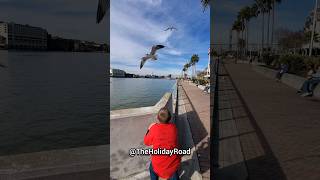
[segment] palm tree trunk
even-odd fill
[[[233,34],[232,35],[233,32],[231,28],[229,36],[229,51],[232,51],[232,42],[233,36],[232,38]]]
[[[261,52],[263,56],[264,48],[264,28],[265,30],[264,26],[265,22],[264,23],[265,19],[264,15],[265,16],[264,12],[263,11],[262,16],[262,36],[261,51]]]
[[[316,20],[317,14],[318,0],[316,0],[316,3],[314,9],[313,24],[311,37],[311,41],[309,47],[310,45],[309,50],[309,56],[312,56],[313,46],[315,32]]]
[[[193,78],[193,65],[191,65],[191,78]]]
[[[271,39],[271,50],[273,53],[273,46],[274,32],[274,27],[275,13],[275,4],[273,0],[272,7],[272,24]]]
[[[194,68],[192,64],[191,69],[191,76],[193,79],[194,75]]]
[[[245,27],[245,23],[243,19],[242,21],[242,37],[241,52],[241,58],[243,58],[245,51],[245,44],[243,44],[245,41],[245,29],[246,31]]]
[[[237,31],[237,49],[236,62],[235,62],[236,64],[239,57],[239,52],[240,46],[239,48],[240,43],[239,45],[240,41],[240,33],[241,32]]]
[[[267,48],[269,53],[269,49],[270,43],[269,44],[270,41],[270,34],[269,36],[270,32],[270,16],[271,14],[269,9],[268,13],[268,17],[267,28]]]
[[[250,22],[246,21],[246,56],[247,56],[249,48],[249,23]]]
[[[193,63],[193,77],[195,77],[195,65]]]

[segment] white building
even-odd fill
[[[10,49],[38,49],[43,50],[47,49],[47,34],[48,34],[46,30],[39,27],[34,27],[27,25],[16,24],[11,22],[10,23],[4,22],[0,22],[0,46]]]
[[[110,69],[110,76],[113,77],[125,77],[126,72],[122,70],[118,69]]]
[[[305,23],[304,32],[307,33],[309,32],[310,33],[312,32],[313,24],[314,14],[314,10],[312,10],[307,18],[306,22]],[[316,13],[315,29],[315,33],[318,37],[319,40],[320,36],[320,9],[318,6]],[[302,49],[302,54],[307,55],[309,52],[310,42],[303,44]],[[319,54],[320,50],[319,52],[320,46],[320,42],[313,41],[313,49],[314,53]]]

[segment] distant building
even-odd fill
[[[79,48],[79,42],[81,41],[77,41],[72,39],[65,39],[60,37],[52,36],[49,33],[48,36],[48,50],[53,51],[77,51]]]
[[[0,47],[2,47],[8,49],[20,49],[41,50],[46,50],[47,48],[47,30],[44,29],[39,27],[35,27],[27,25],[16,24],[11,22],[10,23],[4,22],[0,22]]]
[[[312,32],[313,24],[314,14],[314,10],[312,10],[306,20],[304,28],[304,32],[306,33],[310,33]],[[319,39],[320,33],[320,7],[317,7],[316,13],[315,28],[315,33]],[[313,48],[314,54],[319,54],[320,52],[320,42],[316,41],[314,41],[313,44]],[[302,54],[307,55],[309,52],[310,42],[305,43],[307,44],[303,44],[302,49]]]
[[[126,77],[126,72],[122,70],[118,69],[110,69],[110,76],[113,77]]]
[[[97,51],[101,52],[103,51],[108,53],[110,50],[109,51],[109,46],[106,44],[99,44],[94,42],[84,41],[72,39],[66,39],[61,37],[53,36],[52,37],[49,33],[48,38],[48,50],[53,51],[66,51],[85,52],[93,52]]]
[[[125,76],[127,78],[133,78],[134,76],[134,74],[126,73]]]

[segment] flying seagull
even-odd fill
[[[171,31],[176,30],[178,29],[172,26],[170,27],[169,27],[163,31],[167,31],[170,30]]]
[[[152,46],[152,48],[150,54],[146,54],[145,56],[141,58],[140,69],[142,68],[145,63],[148,59],[154,60],[158,60],[157,59],[156,51],[165,47],[164,45],[156,45]]]
[[[110,0],[99,0],[98,6],[96,19],[96,23],[99,24],[102,20],[104,17],[106,13],[110,8]]]

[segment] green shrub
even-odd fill
[[[273,56],[269,54],[264,54],[263,57],[263,62],[268,66],[270,66],[275,59],[275,56]]]
[[[208,80],[202,79],[198,79],[198,84],[202,85],[206,85],[208,82]]]
[[[280,57],[279,62],[281,64],[287,64],[289,67],[289,73],[298,74],[303,74],[306,68],[306,65],[304,61],[304,57],[299,55],[294,55],[288,54],[290,55],[284,55]]]
[[[309,67],[312,66],[316,66],[320,65],[320,58],[318,57],[308,57],[299,55],[287,54],[288,55],[283,55],[279,57],[275,56],[274,56],[267,60],[269,64],[267,64],[266,60],[265,62],[268,68],[279,69],[281,64],[287,64],[289,67],[289,73],[296,74],[301,76],[305,76],[306,72],[307,72]]]
[[[316,67],[320,65],[320,58],[318,57],[306,57],[304,61],[306,68],[311,67]]]

